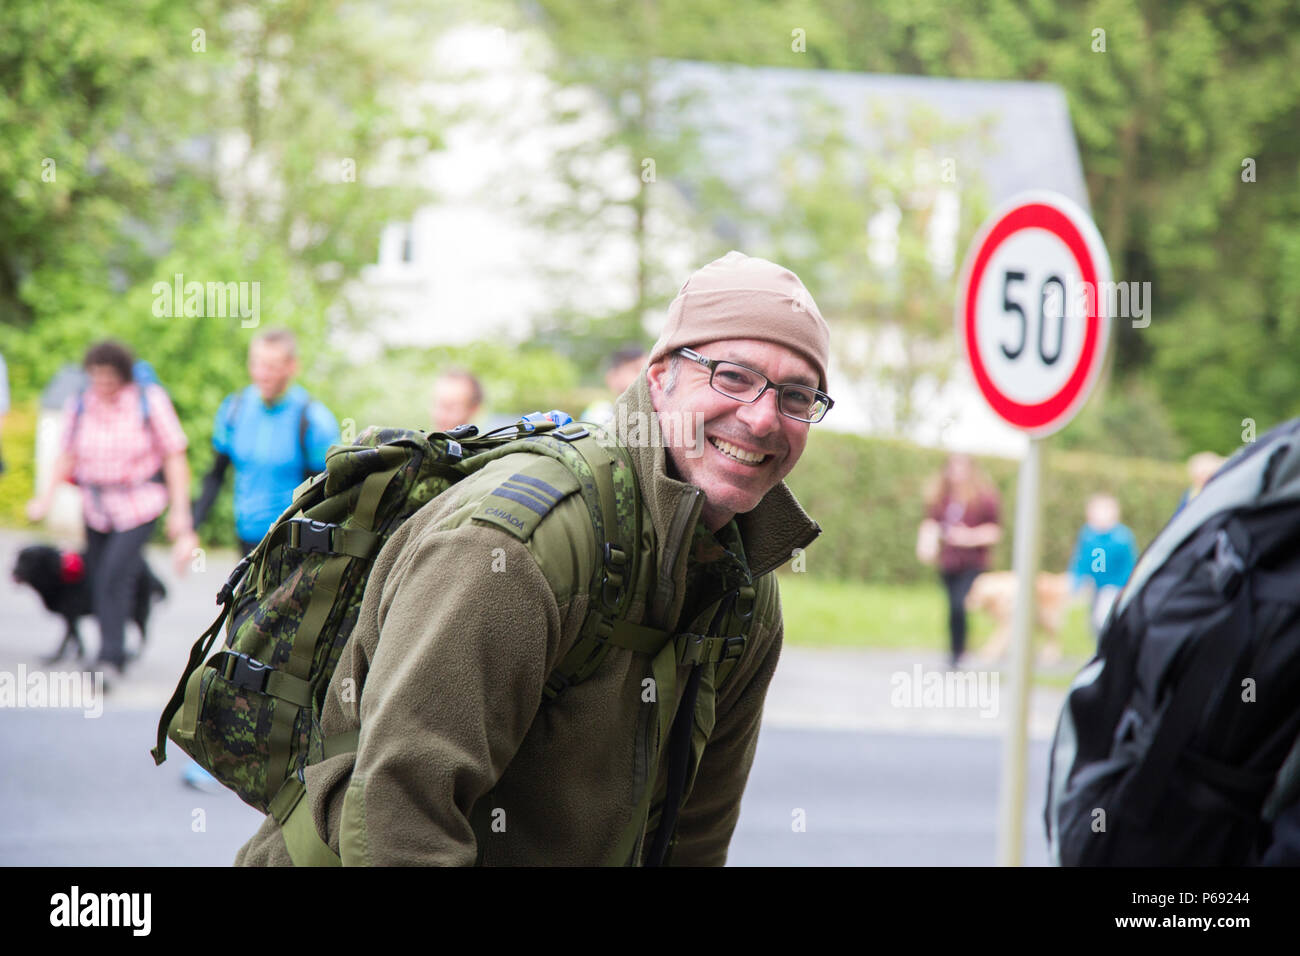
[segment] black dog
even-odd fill
[[[13,572],[13,580],[32,587],[39,595],[48,610],[64,619],[66,632],[56,653],[43,659],[49,664],[62,660],[75,644],[78,658],[85,658],[85,650],[77,626],[78,619],[92,613],[92,593],[89,578],[84,572],[85,556],[74,552],[64,553],[50,546],[33,545],[20,550]],[[146,638],[147,624],[153,602],[166,596],[166,590],[145,562],[143,573],[138,580],[131,618],[141,631],[141,648]]]

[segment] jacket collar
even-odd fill
[[[271,403],[267,405],[255,384],[249,384],[245,389],[245,395],[250,402],[257,403],[253,406],[266,413],[273,413],[288,406],[300,404],[305,393],[305,389],[297,382],[293,382]]]
[[[705,500],[702,490],[671,476],[648,386],[647,372],[644,368],[634,383],[615,401],[613,422],[609,426],[627,453],[638,481],[644,508],[654,530],[660,558],[652,611],[661,621],[675,618],[683,601],[688,547]],[[821,529],[804,511],[783,481],[774,486],[751,511],[735,516],[750,571],[755,578],[772,571],[792,558],[794,550],[808,546],[820,533]]]

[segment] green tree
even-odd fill
[[[888,399],[873,410],[875,430],[900,436],[910,434],[923,417],[920,387],[937,392],[948,382],[958,355],[953,337],[953,305],[960,254],[988,210],[987,193],[976,172],[983,152],[983,122],[979,117],[962,124],[947,123],[926,108],[910,104],[867,103],[875,144],[867,150],[850,134],[842,112],[810,91],[801,100],[800,122],[792,148],[779,158],[779,190],[783,200],[775,216],[748,207],[748,224],[757,252],[791,267],[814,290],[820,310],[829,318],[837,341],[851,345],[836,349],[836,360],[854,381],[868,381]]]
[[[695,6],[672,0],[637,0],[627,3],[549,0],[541,5],[543,33],[552,51],[539,59],[549,87],[542,124],[552,129],[558,146],[550,158],[547,189],[528,182],[515,196],[527,221],[564,244],[565,258],[545,270],[551,295],[538,325],[538,340],[564,348],[590,373],[615,346],[645,339],[646,318],[662,312],[683,278],[683,270],[726,250],[724,243],[709,230],[710,207],[701,192],[721,190],[720,178],[711,174],[690,119],[695,92],[664,87],[662,56],[702,28]],[[593,291],[590,264],[617,262],[611,283]]]
[[[205,0],[186,8],[153,0],[132,4],[58,1],[6,11],[0,47],[0,176],[14,185],[0,194],[0,339],[19,402],[41,388],[60,365],[78,361],[89,342],[108,336],[122,339],[153,363],[176,405],[191,442],[191,467],[200,473],[209,463],[212,417],[223,395],[244,383],[248,342],[260,327],[283,324],[301,333],[305,385],[333,404],[334,380],[318,373],[330,352],[343,351],[364,318],[349,286],[375,257],[381,227],[404,218],[430,196],[420,185],[417,164],[438,142],[439,121],[422,92],[428,46],[450,16],[448,10],[395,1],[377,11],[340,0],[284,0],[275,4]],[[234,283],[257,289],[257,315],[195,313],[163,293],[179,274],[183,283]]]
[[[412,6],[391,3],[384,18],[349,3],[288,0],[276,5],[210,1],[182,11],[167,3],[93,4],[61,0],[42,8],[20,7],[0,37],[0,80],[9,95],[0,106],[0,170],[16,184],[0,198],[0,337],[20,397],[39,387],[59,364],[77,360],[89,339],[117,335],[147,354],[177,396],[183,415],[211,415],[206,393],[239,379],[248,342],[256,328],[234,316],[157,315],[153,287],[179,273],[189,281],[258,283],[264,323],[293,325],[311,340],[323,340],[331,322],[346,324],[354,305],[344,288],[374,256],[383,224],[406,216],[428,195],[416,185],[413,163],[437,144],[435,119],[417,97],[402,100],[422,79],[423,42],[431,36]],[[189,407],[181,381],[198,378],[205,404]]]
[[[1070,6],[990,0],[957,6],[932,0],[761,2],[743,8],[710,0],[689,4],[658,0],[656,22],[595,16],[584,27],[605,37],[610,60],[631,46],[662,56],[766,66],[1056,82],[1066,91],[1097,222],[1110,251],[1116,280],[1151,283],[1153,303],[1149,328],[1118,321],[1114,397],[1118,409],[1133,390],[1165,406],[1178,436],[1169,442],[1229,451],[1240,439],[1243,418],[1257,419],[1260,428],[1300,412],[1300,397],[1291,385],[1300,339],[1292,333],[1300,319],[1300,238],[1294,225],[1300,210],[1300,25],[1300,8],[1284,0],[1251,3],[1092,0]],[[563,48],[581,13],[567,0],[538,0]]]

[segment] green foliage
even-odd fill
[[[393,95],[420,77],[429,16],[404,3],[390,4],[381,18],[342,1],[287,0],[274,6],[209,1],[192,10],[160,2],[91,4],[58,0],[7,17],[0,48],[0,176],[15,185],[0,200],[0,339],[19,399],[35,393],[59,364],[77,361],[88,343],[111,334],[135,344],[175,392],[184,420],[218,396],[242,365],[248,334],[233,319],[153,314],[153,286],[182,273],[188,282],[260,282],[263,321],[288,324],[324,341],[327,310],[334,324],[352,322],[345,283],[374,258],[380,228],[406,215],[428,196],[411,182],[413,162],[437,143],[430,111],[415,102],[401,105]],[[43,159],[56,160],[50,176]]]
[[[1287,0],[1235,4],[1208,0],[1140,4],[1103,0],[1067,5],[988,0],[958,6],[931,0],[772,2],[747,5],[742,15],[732,4],[679,0],[648,0],[635,4],[537,0],[565,57],[668,57],[761,66],[1056,82],[1065,90],[1097,223],[1107,244],[1117,281],[1150,282],[1154,301],[1147,329],[1116,322],[1116,413],[1126,405],[1143,420],[1164,417],[1145,408],[1163,403],[1178,437],[1153,453],[1174,454],[1176,445],[1228,452],[1240,439],[1243,418],[1254,419],[1260,432],[1300,412],[1293,370],[1300,361],[1300,87],[1300,8]],[[811,230],[831,254],[839,246],[835,221],[830,219]]]
[[[323,380],[329,382],[338,418],[352,418],[357,433],[372,423],[426,429],[431,427],[429,414],[434,380],[440,372],[454,366],[471,370],[484,386],[484,420],[495,416],[514,418],[532,411],[560,408],[576,417],[593,396],[579,387],[579,370],[572,361],[557,353],[541,348],[505,348],[484,342],[463,346],[448,346],[425,349],[392,349],[375,358],[356,363],[346,356],[333,356],[317,368]]]
[[[12,407],[7,415],[0,417],[0,454],[4,458],[5,470],[0,476],[0,524],[12,526],[26,525],[25,505],[35,494],[35,446],[37,407],[33,400]]]
[[[1151,385],[1143,380],[1134,380],[1119,386],[1106,387],[1102,383],[1078,415],[1053,439],[1053,446],[1062,450],[1093,452],[1101,455],[1142,457],[1171,461],[1182,461],[1189,454],[1187,445],[1172,424],[1172,416]]]
[[[340,0],[286,0],[272,5],[206,0],[192,4],[57,1],[7,10],[0,46],[0,176],[13,187],[0,191],[0,342],[17,402],[33,397],[61,365],[79,363],[88,344],[105,337],[120,338],[153,364],[176,407],[190,441],[190,466],[197,476],[209,467],[213,416],[224,395],[245,384],[248,341],[261,328],[284,325],[299,333],[304,385],[333,405],[335,383],[317,371],[330,368],[331,332],[358,324],[346,287],[375,256],[380,229],[430,198],[418,183],[415,164],[438,145],[436,118],[424,98],[403,96],[425,76],[428,46],[447,9],[398,0],[384,5],[383,14]],[[228,304],[221,315],[197,314],[161,295],[178,274],[184,283],[242,283],[258,292],[259,315],[244,317]],[[228,489],[205,529],[219,544],[232,542]]]
[[[926,481],[941,470],[946,453],[903,442],[814,430],[803,456],[787,481],[798,499],[824,532],[806,553],[807,573],[813,577],[881,583],[904,583],[927,579],[934,571],[917,563],[914,551],[917,529],[925,514],[924,498]],[[1136,458],[1120,458],[1049,449],[1045,455],[1041,525],[1041,568],[1064,571],[1072,553],[1088,496],[1099,491],[1114,494],[1120,502],[1123,522],[1132,528],[1143,548],[1171,517],[1186,486],[1183,465]],[[1004,458],[978,459],[1001,495],[1003,535],[993,554],[993,568],[1010,569],[1018,463]]]
[[[195,16],[183,7],[156,0],[140,3],[57,0],[45,4],[7,4],[0,36],[0,180],[7,184],[0,199],[0,323],[30,324],[37,316],[27,299],[33,275],[45,276],[66,293],[83,288],[98,295],[138,274],[149,258],[144,239],[170,205],[152,191],[161,174],[183,193],[186,173],[170,160],[177,134],[193,128],[174,92],[179,82],[180,47],[188,48],[188,29]],[[64,304],[76,309],[75,296]]]
[[[689,201],[672,185],[690,180],[697,189],[717,188],[717,178],[708,169],[693,130],[682,121],[693,98],[688,91],[661,100],[655,81],[659,40],[665,33],[684,40],[702,26],[690,7],[649,2],[592,4],[583,0],[557,0],[545,4],[547,36],[556,54],[543,58],[550,89],[544,101],[546,140],[554,144],[541,176],[496,192],[515,200],[524,219],[548,237],[547,248],[563,248],[563,257],[534,263],[544,274],[548,298],[536,321],[536,341],[569,353],[590,378],[610,352],[629,343],[645,343],[644,321],[649,314],[661,314],[682,280],[682,258],[694,265],[727,251],[710,232],[709,210],[696,193]],[[627,263],[622,270],[595,290],[590,282],[590,263]]]
[[[948,645],[946,596],[933,574],[922,583],[886,585],[866,582],[829,580],[805,574],[784,572],[780,574],[780,594],[785,625],[785,641],[794,646],[833,648],[912,649],[946,653]],[[1085,604],[1082,600],[1067,609],[1060,640],[1065,657],[1073,661],[1089,657],[1096,649],[1089,628]],[[986,613],[974,612],[968,615],[968,647],[977,652],[992,635],[996,622]]]
[[[869,381],[889,396],[888,403],[874,403],[872,427],[880,433],[905,435],[923,420],[925,410],[917,404],[918,385],[938,391],[947,382],[958,358],[951,317],[956,291],[958,258],[989,209],[983,185],[974,180],[958,185],[955,173],[958,156],[962,170],[977,169],[982,135],[980,117],[956,126],[913,104],[869,103],[870,122],[880,143],[865,156],[857,141],[847,136],[846,121],[838,109],[809,92],[796,145],[781,161],[781,188],[787,202],[778,221],[754,222],[754,209],[737,211],[764,240],[753,252],[788,266],[816,291],[819,308],[830,323],[834,340],[856,344],[836,351],[839,367],[858,381]],[[936,249],[935,230],[948,214],[954,218],[945,262]],[[883,239],[875,239],[870,232],[877,221],[887,227]]]

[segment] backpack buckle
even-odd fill
[[[736,601],[733,607],[733,614],[741,623],[750,621],[754,613],[756,602],[756,589],[752,586],[746,585],[739,588]]]
[[[217,604],[222,605],[229,603],[233,598],[235,589],[253,561],[251,554],[245,555],[237,565],[217,595]]]
[[[233,685],[241,689],[264,693],[269,676],[275,670],[272,666],[253,659],[246,653],[226,652],[226,662],[222,671],[222,676]]]
[[[1215,587],[1226,596],[1231,596],[1245,570],[1245,564],[1233,546],[1227,530],[1221,528],[1216,535],[1214,556],[1211,568],[1212,581]]]
[[[296,518],[289,521],[289,546],[306,553],[333,553],[332,532],[338,525],[305,518]]]
[[[610,542],[605,542],[603,550],[604,570],[602,577],[600,598],[605,607],[616,612],[622,600],[624,588],[624,574],[627,563],[627,557],[625,553]],[[611,584],[613,588],[613,596],[610,595]]]
[[[548,412],[531,412],[521,417],[517,425],[521,434],[538,434],[555,431],[560,428],[565,427],[573,423],[572,417],[560,410],[554,409]],[[567,440],[576,439],[580,435],[571,435]]]
[[[447,437],[456,441],[474,437],[478,434],[478,428],[475,424],[460,424],[444,433]]]
[[[719,664],[732,659],[739,660],[743,654],[746,639],[744,635],[728,637],[723,640],[723,650],[721,656],[718,661]]]
[[[677,664],[684,666],[696,666],[702,664],[707,655],[706,636],[702,634],[692,633],[684,633],[679,636],[680,644],[677,650]]]
[[[566,691],[573,684],[565,675],[558,673],[553,673],[548,678],[543,690],[543,697],[548,700],[553,700]]]

